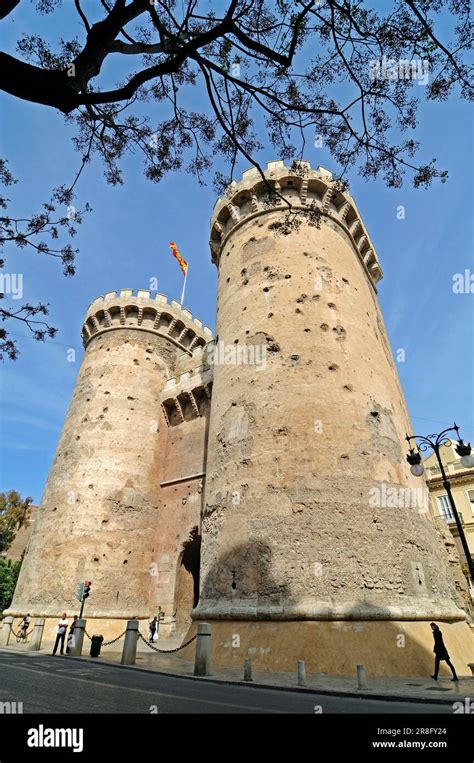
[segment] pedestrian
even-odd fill
[[[434,641],[435,667],[435,673],[431,676],[434,680],[438,679],[440,661],[445,661],[450,668],[453,676],[452,681],[459,681],[454,667],[450,660],[448,652],[443,640],[442,633],[438,626],[433,621],[430,625],[433,633]]]
[[[154,638],[157,627],[157,618],[156,616],[150,621],[149,626],[149,642],[152,643],[154,642]]]
[[[165,614],[162,611],[162,609],[160,605],[158,608],[157,624],[156,631],[156,640],[159,640],[159,634],[160,624],[164,618]]]
[[[68,624],[66,617],[66,613],[63,613],[61,618],[58,623],[56,634],[56,639],[53,650],[52,655],[55,656],[59,643],[60,645],[60,654],[64,656],[64,648],[65,636]]]
[[[70,626],[67,641],[66,654],[69,654],[71,649],[74,645],[74,628],[75,628],[78,617],[76,614],[73,618],[73,621]]]
[[[21,628],[20,633],[22,638],[26,641],[28,629],[31,621],[31,618],[29,612],[27,615],[23,617],[21,624]]]

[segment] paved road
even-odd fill
[[[211,683],[126,669],[117,666],[67,659],[69,658],[0,652],[0,702],[23,702],[23,713],[180,713],[207,714],[230,713],[312,714],[316,712],[331,713],[386,714],[445,713],[450,711],[441,705],[382,701],[345,697],[336,697],[312,693],[302,693]]]

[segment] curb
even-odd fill
[[[210,676],[202,677],[160,671],[134,665],[128,665],[102,660],[100,664],[128,670],[145,672],[149,674],[194,681],[205,681],[209,683],[237,686],[243,686],[251,688],[311,694],[379,700],[391,702],[409,702],[417,704],[428,704],[452,706],[454,701],[461,701],[462,697],[452,696],[449,700],[439,697],[409,697],[402,695],[390,695],[378,693],[370,693],[369,691],[324,689],[294,686],[295,687],[263,684],[255,681],[247,682],[242,680],[234,681],[227,679],[221,679]],[[92,658],[85,656],[76,657],[67,655],[67,659],[88,662],[99,658]],[[53,656],[40,652],[35,655],[31,652],[31,656]],[[24,654],[23,650],[15,650],[15,654]],[[6,649],[10,651],[10,647],[0,648],[0,653]]]

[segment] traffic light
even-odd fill
[[[83,602],[86,598],[88,598],[90,594],[91,584],[92,586],[92,581],[86,581],[84,585],[83,597],[82,598]]]

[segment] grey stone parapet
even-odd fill
[[[204,347],[212,338],[212,331],[191,315],[190,311],[184,308],[175,300],[168,301],[167,296],[160,294],[153,295],[149,290],[137,290],[135,295],[133,289],[124,289],[117,292],[109,292],[93,301],[87,311],[81,334],[85,348],[92,338],[110,330],[125,329],[133,329],[155,333],[170,340],[189,355],[199,346]]]
[[[331,172],[322,167],[312,169],[309,162],[301,161],[290,167],[285,166],[283,161],[268,162],[264,175],[268,183],[266,183],[256,167],[245,171],[240,182],[233,181],[228,187],[226,195],[217,200],[212,216],[210,244],[213,263],[218,264],[222,248],[231,232],[243,223],[257,216],[277,210],[285,211],[289,209],[286,202],[290,202],[294,210],[304,209],[313,203],[320,209],[322,217],[332,220],[338,230],[349,237],[373,285],[384,277],[374,247],[353,199],[348,192],[341,192],[334,180]],[[283,198],[276,198],[273,206],[268,206],[269,183]]]

